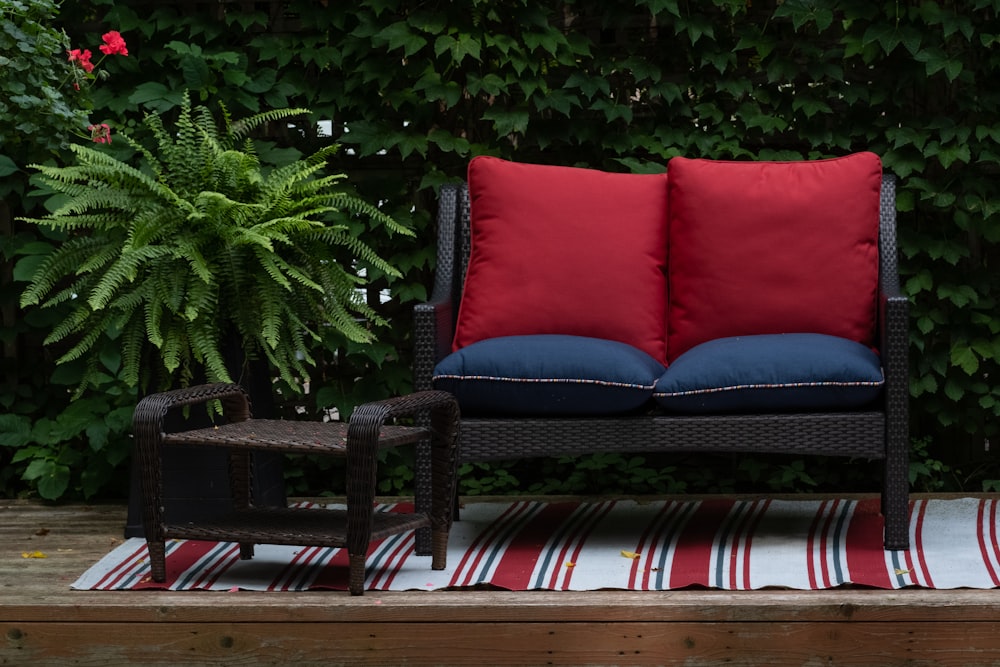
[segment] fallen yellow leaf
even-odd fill
[[[641,554],[629,551],[621,550],[621,555],[626,558],[633,559],[638,559]]]
[[[22,558],[47,558],[46,554],[40,551],[35,551],[31,552],[22,552]]]
[[[895,574],[898,575],[904,575],[908,574],[912,571],[908,569],[897,569],[899,568],[895,569]]]
[[[565,567],[570,568],[575,567],[576,564],[573,562],[566,562],[565,565]]]

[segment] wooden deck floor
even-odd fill
[[[0,665],[142,665],[146,664],[293,665],[591,665],[1000,665],[1000,591],[846,590],[811,592],[771,591],[739,592],[703,591],[649,592],[452,592],[370,593],[354,599],[345,593],[71,592],[70,583],[121,539],[126,509],[120,506],[51,507],[36,503],[0,502]],[[24,558],[37,551],[46,558]]]

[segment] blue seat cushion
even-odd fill
[[[673,412],[696,413],[753,412],[779,412],[813,410],[837,410],[859,408],[871,403],[880,395],[885,380],[878,355],[865,345],[843,338],[820,334],[769,334],[716,339],[693,347],[675,360],[657,382],[653,397],[663,409]]]
[[[453,352],[436,366],[433,377],[434,388],[447,391],[455,395],[464,414],[519,415],[607,415],[632,411],[650,402],[655,382],[664,370],[664,366],[646,353],[625,343],[586,337],[548,334],[500,337],[482,340]]]

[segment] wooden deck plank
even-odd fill
[[[106,624],[60,622],[22,625],[16,632],[6,630],[7,647],[0,654],[13,665],[65,664],[92,665],[185,664],[194,660],[213,664],[344,665],[614,665],[618,664],[693,665],[763,665],[806,664],[879,666],[903,663],[910,666],[994,664],[1000,653],[1000,638],[989,625],[946,622],[860,624],[844,622],[828,624],[743,622],[739,623],[619,623],[587,622],[527,624],[495,623],[356,623],[346,632],[335,632],[325,623],[135,623],[114,625],[112,638]]]
[[[118,505],[52,507],[37,502],[0,502],[0,665],[179,664],[485,664],[726,664],[937,665],[1000,664],[1000,591],[867,590],[793,591],[542,592],[466,591],[376,593],[354,598],[343,592],[267,593],[245,592],[83,592],[68,589],[74,579],[120,541],[126,509]],[[24,558],[38,551],[46,558]]]

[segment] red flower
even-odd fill
[[[127,44],[118,31],[110,31],[102,36],[104,43],[99,47],[100,51],[106,55],[119,55],[128,56]]]
[[[91,133],[91,138],[95,143],[104,144],[108,144],[112,143],[111,136],[111,129],[107,124],[103,124],[92,125],[88,126],[88,129]]]
[[[82,50],[78,49],[68,50],[68,62],[77,62],[83,70],[88,73],[93,72],[94,66],[91,60],[92,55],[90,49]]]

